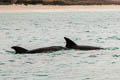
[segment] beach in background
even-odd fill
[[[0,5],[0,12],[56,12],[71,11],[112,11],[116,10],[114,11],[118,10],[116,11],[120,10],[120,5],[63,5],[65,6],[57,5],[26,5],[28,6],[24,5]]]

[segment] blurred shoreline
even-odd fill
[[[70,12],[85,11],[119,11],[120,9],[120,5],[63,5],[65,6],[57,5],[26,5],[28,6],[22,5],[0,5],[0,12]]]

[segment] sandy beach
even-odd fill
[[[67,12],[72,11],[115,11],[118,10],[116,11],[120,10],[120,5],[72,5],[66,6],[52,5],[26,5],[28,6],[22,5],[0,5],[0,12],[58,12],[69,11]]]

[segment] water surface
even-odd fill
[[[120,27],[119,29],[120,23],[120,12],[118,11],[82,11],[80,12],[54,12],[24,13],[0,13],[0,76],[1,80],[56,80],[119,80],[120,78],[120,44]],[[14,50],[11,49],[11,46],[19,46],[23,47],[27,49],[33,49],[42,47],[53,46],[65,46],[65,42],[64,37],[68,37],[80,45],[90,45],[103,47],[108,49],[107,50],[91,51],[77,51],[73,50],[63,51],[59,51],[51,53],[28,54],[14,54]]]

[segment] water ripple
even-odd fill
[[[119,56],[120,58],[119,52],[120,44],[120,33],[119,29],[120,23],[120,18],[117,16],[120,16],[120,11],[81,11],[79,12],[56,12],[22,13],[6,13],[4,14],[0,13],[0,37],[1,35],[0,42],[0,76],[1,80],[59,80],[107,80],[119,80],[120,78],[119,73],[120,75],[119,65],[120,67],[120,61]],[[87,51],[71,50],[45,53],[31,54],[12,54],[16,52],[10,49],[12,48],[9,47],[16,45],[25,47],[25,48],[30,50],[36,48],[50,46],[65,46],[66,44],[64,38],[64,37],[68,37],[74,41],[79,45],[80,44],[82,45],[87,44],[91,46],[95,45],[104,47],[108,47],[104,50],[96,51],[98,50],[91,51]]]

